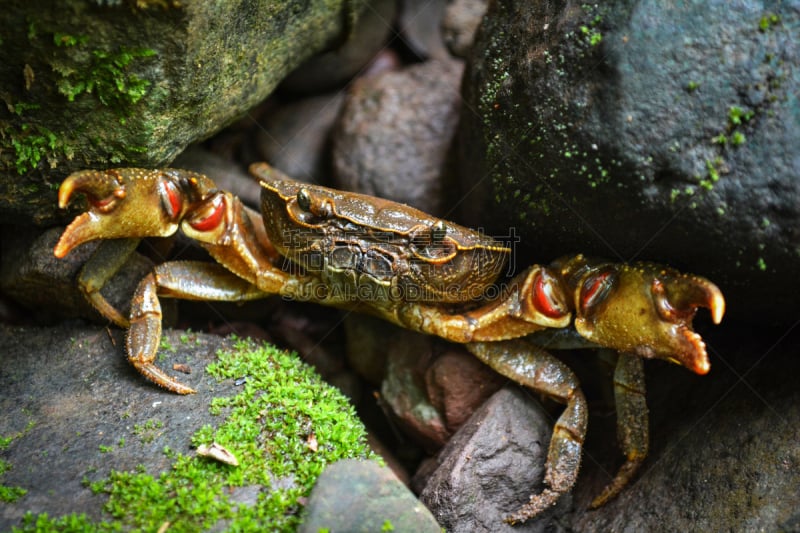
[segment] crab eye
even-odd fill
[[[532,301],[536,310],[548,317],[556,319],[565,316],[569,312],[566,305],[563,293],[556,279],[553,275],[543,269],[536,277],[533,287],[533,296]]]
[[[207,205],[202,207],[197,217],[188,222],[192,228],[200,232],[207,232],[212,230],[219,226],[223,218],[225,211],[225,200],[223,195],[216,195]]]
[[[605,300],[610,293],[616,282],[617,278],[614,272],[610,270],[606,270],[590,276],[583,282],[580,291],[580,308],[581,314],[586,315],[595,307]]]
[[[435,244],[437,243],[441,243],[445,237],[447,232],[447,228],[444,221],[440,220],[430,227],[430,232],[431,238],[431,242]]]
[[[305,211],[310,212],[312,203],[311,198],[309,193],[306,189],[302,188],[297,192],[297,203],[300,208]]]
[[[173,220],[177,219],[181,212],[182,208],[182,200],[181,193],[176,184],[169,180],[160,180],[159,189],[162,207],[169,218]]]

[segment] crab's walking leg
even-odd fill
[[[626,459],[614,478],[591,503],[591,508],[597,508],[616,496],[629,482],[639,469],[647,455],[649,443],[648,412],[646,403],[643,364],[642,359],[631,354],[619,353],[614,376],[614,389],[617,418],[617,439]]]
[[[587,406],[576,377],[566,365],[543,350],[521,340],[466,344],[468,350],[499,373],[538,392],[544,393],[567,406],[556,422],[547,455],[544,480],[546,487],[541,494],[531,496],[530,501],[505,519],[509,523],[523,522],[554,504],[562,494],[569,491],[575,483],[580,465],[582,448],[587,426]]]
[[[129,320],[118,310],[110,304],[100,292],[106,284],[122,267],[135,250],[140,240],[135,238],[117,239],[102,241],[95,251],[82,268],[77,279],[78,286],[86,298],[102,315],[122,328],[128,328]]]
[[[162,327],[162,316],[159,295],[189,299],[195,299],[225,301],[243,301],[262,298],[268,295],[246,281],[234,275],[216,263],[209,263],[189,261],[174,261],[156,266],[153,273],[147,275],[138,285],[131,304],[130,325],[127,337],[126,348],[128,359],[138,372],[153,383],[178,394],[188,394],[196,392],[165,373],[154,364],[161,337]]]

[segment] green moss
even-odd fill
[[[8,503],[12,503],[27,494],[27,490],[23,488],[0,485],[0,501]],[[0,450],[6,450],[11,444],[11,443],[27,434],[35,425],[34,421],[30,420],[24,429],[16,434],[5,437],[0,437]],[[4,460],[0,460],[0,477],[2,477],[7,471],[11,469],[11,464]]]
[[[62,78],[57,84],[58,92],[67,97],[70,102],[80,95],[86,93],[94,94],[102,104],[117,109],[127,109],[138,102],[146,93],[151,84],[149,80],[144,79],[130,72],[129,68],[135,59],[151,57],[157,54],[154,50],[145,48],[129,48],[122,46],[115,52],[100,50],[92,50],[90,63],[78,72],[62,72]]]
[[[218,362],[209,366],[207,371],[221,381],[247,376],[247,380],[238,396],[213,399],[210,406],[213,413],[226,413],[226,419],[216,429],[205,425],[191,438],[194,445],[217,443],[233,453],[239,461],[239,467],[234,467],[196,456],[185,456],[166,449],[167,456],[175,458],[172,469],[154,476],[139,468],[132,472],[112,472],[108,479],[90,484],[91,491],[108,495],[104,510],[113,518],[111,522],[95,523],[78,514],[53,519],[45,515],[26,514],[21,531],[109,531],[128,530],[155,531],[167,524],[170,532],[197,531],[218,527],[224,519],[226,531],[294,531],[299,523],[299,498],[307,496],[318,475],[327,464],[345,457],[371,458],[366,443],[366,435],[351,406],[341,393],[329,386],[295,356],[268,346],[259,346],[250,341],[239,341],[232,352],[220,352]],[[263,487],[254,505],[235,500],[236,487]]]
[[[759,31],[765,32],[769,30],[773,27],[779,24],[781,20],[778,14],[771,13],[766,13],[759,19]]]

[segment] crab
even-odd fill
[[[208,300],[245,301],[274,295],[375,315],[397,325],[459,343],[495,371],[566,406],[556,422],[545,462],[544,489],[505,520],[510,523],[524,522],[553,504],[576,483],[589,412],[577,378],[565,364],[537,344],[536,335],[566,331],[570,346],[610,348],[619,354],[614,376],[618,439],[626,459],[613,479],[591,504],[596,508],[616,496],[633,477],[647,455],[649,439],[642,360],[656,358],[677,363],[700,375],[710,371],[704,342],[691,326],[698,307],[708,308],[715,325],[721,321],[726,305],[720,289],[707,279],[651,263],[618,264],[577,255],[563,257],[546,266],[534,265],[497,285],[511,250],[489,236],[391,201],[295,181],[262,162],[249,167],[261,187],[261,213],[256,212],[202,174],[178,169],[151,170],[137,169],[85,170],[70,175],[59,188],[59,206],[66,207],[77,192],[86,194],[90,207],[67,227],[53,251],[60,259],[80,244],[100,238],[104,241],[77,281],[91,303],[110,320],[128,330],[126,349],[128,360],[148,380],[179,395],[195,392],[158,368],[155,359],[161,334],[160,297]],[[206,249],[215,262],[173,261],[160,264],[137,285],[127,317],[104,301],[99,289],[143,237],[171,236],[179,230]]]

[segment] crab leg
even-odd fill
[[[563,328],[568,326],[572,318],[571,299],[566,297],[560,283],[550,268],[534,265],[508,283],[506,295],[466,313],[452,313],[439,306],[410,303],[402,305],[392,314],[381,315],[386,319],[406,328],[438,336],[452,342],[461,343],[483,341],[496,341],[522,337],[546,328]]]
[[[517,511],[504,520],[512,524],[524,521],[536,515],[554,504],[562,494],[569,491],[575,483],[580,465],[582,448],[586,432],[588,414],[586,401],[579,387],[577,378],[567,366],[544,350],[521,340],[512,340],[490,343],[479,342],[466,344],[467,349],[482,361],[499,373],[537,392],[544,393],[567,406],[555,424],[546,460],[544,482],[546,487],[542,493],[535,495]]]
[[[124,329],[129,326],[129,321],[121,312],[111,305],[101,293],[102,289],[131,256],[139,243],[139,239],[132,238],[102,241],[95,251],[81,269],[77,279],[78,287],[90,303],[105,317]]]
[[[591,503],[591,508],[597,508],[618,495],[638,471],[648,452],[649,442],[648,413],[646,402],[643,362],[641,358],[629,354],[619,353],[614,376],[614,388],[617,419],[617,439],[626,459],[614,478]]]
[[[188,394],[196,392],[179,382],[162,371],[154,363],[161,339],[162,327],[162,316],[159,295],[189,299],[225,301],[246,301],[265,297],[269,295],[258,290],[253,285],[238,277],[216,264],[191,261],[174,261],[155,266],[153,273],[147,275],[138,285],[131,303],[130,325],[126,342],[126,349],[128,360],[145,378],[166,389],[179,394]]]

